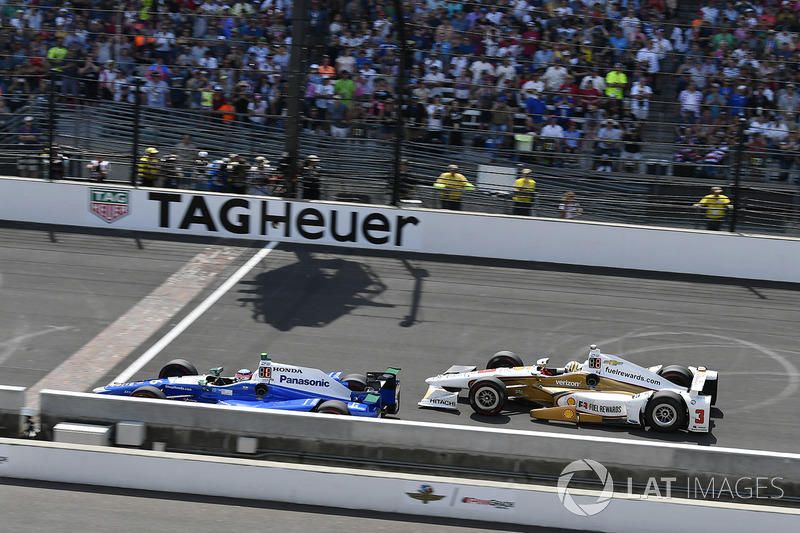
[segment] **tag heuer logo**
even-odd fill
[[[427,504],[432,501],[439,501],[447,496],[442,495],[438,495],[434,493],[434,488],[430,485],[421,485],[417,492],[407,492],[406,494],[413,499],[420,501],[424,504]]]
[[[130,199],[129,192],[124,190],[102,189],[96,189],[92,188],[90,191],[90,211],[110,224],[111,223],[130,213],[129,204]]]

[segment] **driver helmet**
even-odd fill
[[[239,370],[235,373],[235,378],[239,381],[244,381],[249,380],[252,378],[253,374],[249,369],[244,368]]]
[[[581,366],[579,362],[575,361],[570,361],[566,363],[565,367],[565,371],[568,372],[575,372],[579,370]]]

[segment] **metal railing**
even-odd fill
[[[584,209],[584,220],[704,228],[703,212],[691,207],[712,185],[734,186],[735,158],[731,157],[717,165],[671,161],[660,154],[635,161],[612,157],[613,172],[593,171],[596,155],[587,149],[577,154],[553,153],[537,142],[525,147],[489,148],[407,141],[402,144],[402,158],[409,160],[409,171],[419,182],[413,197],[415,203],[428,208],[440,208],[440,192],[431,185],[448,164],[455,163],[478,189],[464,193],[463,210],[500,214],[511,214],[513,181],[521,167],[531,168],[538,187],[533,209],[538,216],[556,217],[563,192],[575,191]],[[37,101],[10,117],[0,132],[0,166],[7,175],[15,175],[20,158],[32,154],[21,148],[17,140],[23,116],[31,115],[39,125],[55,124],[53,140],[56,149],[68,157],[67,176],[74,179],[89,179],[88,161],[100,155],[111,162],[110,182],[130,182],[131,167],[146,147],[155,146],[162,155],[170,153],[187,133],[197,150],[208,151],[213,160],[236,152],[249,161],[260,154],[276,162],[286,146],[285,117],[273,116],[265,127],[252,124],[243,116],[229,122],[212,113],[141,106],[138,111],[139,153],[133,153],[136,108],[133,104],[98,102],[90,105],[57,103],[50,107],[46,101]],[[364,137],[333,138],[302,127],[294,141],[301,158],[313,153],[322,159],[323,199],[379,204],[391,204],[395,153],[392,139],[383,139],[368,127]],[[799,235],[800,201],[794,175],[788,173],[786,182],[774,180],[780,176],[779,154],[765,152],[761,168],[752,169],[745,154],[736,210],[738,230],[770,234]],[[47,175],[44,157],[38,178]],[[48,128],[39,127],[45,139]]]

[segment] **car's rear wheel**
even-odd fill
[[[344,402],[336,400],[327,400],[329,401],[324,401],[318,405],[316,411],[320,413],[326,414],[343,415],[349,415],[351,414],[347,406]]]
[[[159,380],[170,377],[179,377],[184,376],[199,375],[195,366],[191,363],[182,359],[174,359],[163,366],[158,375]]]
[[[346,384],[349,390],[356,392],[362,392],[366,390],[367,386],[367,380],[365,375],[359,374],[350,374],[340,379],[341,381]]]
[[[660,391],[653,395],[647,405],[645,412],[645,418],[647,425],[655,431],[664,433],[677,431],[686,427],[687,423],[687,419],[686,408],[683,401],[679,395],[671,391]]]
[[[520,366],[524,366],[520,357],[510,351],[499,351],[489,361],[486,367],[487,369],[506,368],[511,368]]]
[[[663,367],[659,373],[660,376],[681,387],[690,388],[693,378],[693,374],[688,368],[677,365],[670,365]]]
[[[165,393],[161,390],[155,387],[151,386],[143,386],[134,390],[131,394],[132,397],[148,398],[157,399],[166,399]]]
[[[469,393],[470,403],[474,411],[479,414],[489,416],[495,415],[502,411],[508,398],[507,390],[503,382],[496,378],[487,378],[476,381],[470,388]]]

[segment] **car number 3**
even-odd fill
[[[696,417],[694,421],[694,423],[699,424],[704,424],[705,420],[705,411],[701,409],[696,409],[695,412]]]

